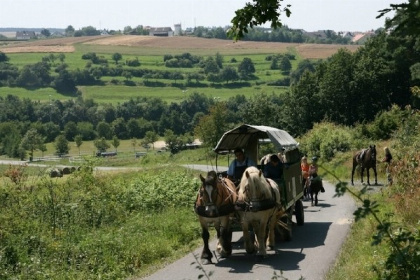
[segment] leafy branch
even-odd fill
[[[379,211],[378,209],[380,205],[375,201],[364,198],[367,191],[367,185],[357,192],[352,191],[348,186],[348,182],[343,182],[334,174],[330,171],[324,168],[325,172],[335,178],[338,182],[335,187],[336,193],[333,197],[338,197],[342,196],[347,192],[357,199],[361,204],[354,213],[355,220],[358,221],[371,215],[378,224],[376,228],[377,232],[373,237],[372,245],[378,245],[387,240],[392,249],[385,264],[387,270],[383,273],[381,269],[374,269],[381,276],[385,276],[385,279],[394,279],[394,277],[403,277],[407,279],[413,279],[420,271],[418,264],[420,260],[419,252],[420,250],[420,234],[418,229],[414,233],[400,226],[393,233],[394,223],[388,221],[393,214],[387,214],[385,219],[381,220],[378,215]]]

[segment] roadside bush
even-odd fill
[[[343,152],[347,151],[351,149],[351,142],[352,138],[349,128],[337,125],[330,123],[325,122],[321,123],[315,124],[314,128],[306,134],[301,137],[300,142],[301,151],[305,154],[309,156],[320,156],[324,160],[330,160],[338,152]]]
[[[185,250],[191,242],[200,236],[199,226],[191,209],[198,186],[196,176],[188,170],[170,167],[138,173],[123,173],[116,175],[98,174],[92,173],[93,160],[68,176],[66,180],[44,176],[31,188],[17,188],[11,183],[0,186],[0,202],[3,207],[0,213],[0,279],[99,279],[124,279],[136,273],[147,265],[175,254],[177,250]]]

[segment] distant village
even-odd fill
[[[22,40],[22,41],[34,39],[41,39],[47,37],[40,32],[44,29],[38,28],[29,28],[25,29],[21,28],[0,28],[0,40],[4,39],[11,40]],[[190,27],[183,30],[181,24],[174,24],[173,28],[171,27],[154,27],[146,26],[142,28],[147,31],[149,36],[171,37],[174,36],[189,36],[194,34],[194,28]],[[375,30],[365,31],[366,32],[354,31],[344,31],[336,32],[337,35],[345,38],[349,38],[351,43],[358,44],[362,44],[369,38],[375,34]],[[327,34],[326,30],[321,30],[313,32],[308,32],[304,30],[300,30],[306,36],[321,39],[326,38]],[[48,37],[58,38],[61,37],[65,37],[64,29],[51,28],[48,29],[50,33]],[[111,33],[110,31],[104,30],[99,30],[99,34],[104,36],[108,35],[115,34],[115,31]],[[267,33],[271,32],[271,28],[263,28]]]

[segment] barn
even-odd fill
[[[174,33],[171,27],[153,27],[149,29],[149,35],[152,36],[166,37],[170,37],[174,36]]]

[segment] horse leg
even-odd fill
[[[204,244],[203,250],[201,256],[202,263],[205,265],[206,264],[211,264],[212,262],[211,260],[213,255],[212,254],[209,248],[209,239],[210,235],[207,227],[206,226],[202,226],[202,237]]]
[[[370,178],[369,172],[369,168],[366,168],[367,178],[367,183],[370,187],[370,179],[369,176]]]
[[[218,239],[220,245],[218,249],[220,254],[222,258],[226,258],[231,255],[232,251],[232,243],[231,245],[232,232],[229,226],[229,216],[225,216],[221,218],[222,222],[220,227]]]
[[[377,185],[377,173],[376,166],[373,167],[375,179],[375,185]]]
[[[363,177],[364,169],[365,168],[361,167],[361,183],[363,183]]]
[[[256,234],[258,245],[257,257],[265,257],[266,255],[266,248],[265,243],[266,233],[268,222],[268,215],[270,214],[266,213],[267,216],[262,219],[258,222],[253,223],[253,227],[255,231],[256,229]]]
[[[268,246],[269,250],[274,250],[275,246],[275,229],[277,222],[277,215],[279,212],[281,210],[276,208],[271,217],[270,218],[268,228],[268,238],[266,246]]]
[[[354,161],[353,162],[352,170],[351,177],[351,184],[354,185],[353,179],[355,170],[357,165],[356,165]]]
[[[318,192],[319,191],[315,192],[315,206],[319,205],[318,204]]]
[[[250,235],[248,222],[241,219],[242,221],[242,226],[244,242],[245,249],[248,254],[250,254],[254,253],[256,248],[255,247],[254,243],[251,241],[251,237]]]

